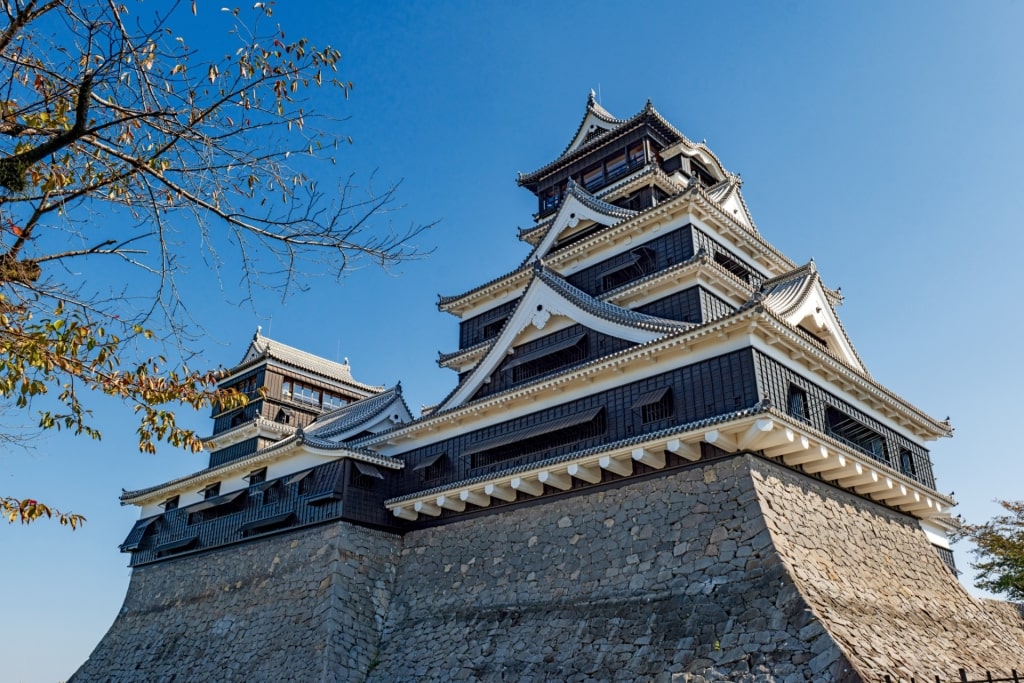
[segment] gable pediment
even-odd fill
[[[513,351],[518,346],[574,324],[634,343],[646,343],[692,326],[692,324],[645,315],[596,299],[569,284],[537,261],[533,277],[508,320],[483,357],[449,396],[439,407],[438,411],[454,408],[469,401]]]
[[[567,155],[586,144],[595,137],[609,131],[613,130],[623,123],[600,105],[596,100],[595,94],[592,89],[589,95],[585,114],[572,140],[563,152],[561,156]]]
[[[625,209],[603,201],[593,196],[571,179],[567,186],[565,197],[545,235],[536,246],[525,262],[544,258],[562,241],[597,226],[612,226],[637,214],[636,211]]]
[[[843,327],[812,261],[810,263],[785,275],[766,282],[760,293],[761,305],[791,326],[803,332],[848,366],[864,374],[868,374]]]

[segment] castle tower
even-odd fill
[[[210,468],[121,497],[143,511],[121,550],[131,553],[132,581],[122,613],[74,681],[151,679],[344,680],[679,680],[848,681],[948,677],[958,670],[1024,670],[1024,615],[1013,605],[976,601],[958,584],[948,540],[953,500],[937,491],[927,442],[953,435],[949,423],[931,417],[873,379],[839,320],[840,292],[828,287],[813,262],[793,263],[762,238],[744,202],[740,182],[703,143],[692,142],[648,104],[630,119],[615,118],[591,97],[566,149],[552,162],[517,179],[539,202],[532,226],[518,233],[528,253],[518,268],[462,294],[439,297],[438,308],[459,320],[458,347],[437,360],[458,375],[455,388],[415,420],[396,387],[386,390],[353,381],[346,365],[330,364],[258,336],[225,385],[265,389],[243,413],[216,414]]]

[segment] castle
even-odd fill
[[[438,358],[459,377],[450,394],[415,418],[396,387],[375,386],[355,380],[348,363],[329,362],[256,333],[240,363],[221,382],[251,397],[244,409],[214,410],[209,468],[121,496],[142,513],[121,547],[134,569],[125,603],[113,626],[72,681],[286,680],[302,681],[595,680],[910,681],[968,672],[1024,670],[1024,613],[1016,605],[973,599],[959,585],[948,540],[953,500],[937,491],[926,442],[953,435],[949,422],[934,419],[872,379],[836,314],[843,296],[826,285],[813,263],[795,264],[761,237],[743,199],[740,182],[704,144],[692,142],[648,104],[628,120],[612,116],[591,96],[571,142],[553,162],[517,179],[539,201],[533,224],[518,234],[530,252],[518,268],[460,295],[439,297],[438,308],[459,318],[459,348]]]

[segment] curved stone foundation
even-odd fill
[[[711,681],[867,681],[948,678],[962,667],[974,672],[1024,670],[1024,617],[1013,606],[976,600],[966,593],[934,552],[914,520],[753,456],[736,456],[622,486],[473,518],[396,537],[341,522],[136,569],[120,617],[72,681],[267,680],[318,681]]]

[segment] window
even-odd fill
[[[236,427],[241,425],[245,421],[245,417],[244,410],[240,410],[233,415],[232,414],[231,423],[231,427]]]
[[[383,476],[377,468],[372,465],[356,460],[352,460],[350,469],[349,482],[352,487],[363,490],[372,490],[376,479],[383,479]]]
[[[324,410],[333,410],[344,406],[348,404],[348,401],[344,398],[324,391],[323,396],[323,406]]]
[[[699,162],[694,158],[690,158],[691,174],[692,176],[696,176],[703,185],[711,186],[717,182],[713,175]]]
[[[609,291],[639,278],[654,271],[657,263],[657,256],[655,251],[648,247],[641,247],[631,251],[627,261],[604,271],[601,275],[601,286],[603,291]]]
[[[483,327],[482,334],[483,339],[488,339],[498,334],[504,325],[508,317],[507,314],[488,323]]]
[[[292,384],[292,399],[296,401],[316,406],[320,405],[321,394],[319,389],[305,384],[293,381]]]
[[[635,168],[643,165],[645,161],[644,145],[642,141],[636,143],[629,148],[628,153],[628,162],[630,168]]]
[[[420,482],[428,482],[436,480],[443,476],[445,466],[446,454],[442,452],[428,457],[414,467],[412,472],[419,472]]]
[[[512,381],[516,383],[536,377],[584,360],[588,355],[588,343],[586,334],[582,333],[570,338],[530,352],[526,352],[515,357],[505,365],[504,371],[510,371],[512,375]]]
[[[173,510],[178,508],[180,500],[180,496],[174,496],[164,501],[161,505],[165,511]]]
[[[913,454],[910,450],[904,448],[900,450],[899,456],[900,462],[900,472],[909,477],[916,478],[917,474],[916,469],[916,463]]]
[[[215,497],[220,494],[220,482],[218,482],[205,487],[202,491],[204,500],[207,500]]]
[[[267,478],[267,468],[260,468],[249,473],[245,478],[250,486],[251,486],[265,482]]]
[[[743,281],[749,283],[751,278],[750,271],[738,262],[729,256],[717,250],[714,255],[714,259],[716,263]]]
[[[633,404],[632,409],[640,412],[642,424],[646,425],[655,422],[669,418],[674,416],[673,397],[671,387],[662,387],[644,394]]]
[[[604,183],[604,176],[603,165],[599,164],[595,167],[593,167],[583,172],[581,184],[588,190],[591,191],[601,187]]]
[[[257,382],[257,378],[255,375],[240,382],[235,388],[238,391],[250,397],[254,397],[258,393]]]
[[[606,161],[606,174],[609,181],[616,179],[624,175],[628,172],[629,168],[625,152],[612,157]]]
[[[787,403],[787,410],[790,415],[799,419],[808,421],[807,398],[806,391],[794,385],[790,385]]]
[[[835,438],[881,462],[889,463],[885,440],[882,435],[853,418],[832,407],[827,407],[826,412],[827,431]]]
[[[470,456],[470,464],[472,468],[481,467],[575,443],[602,435],[605,431],[604,407],[598,407],[522,428],[508,431],[504,434],[477,442],[466,449],[462,454]]]

